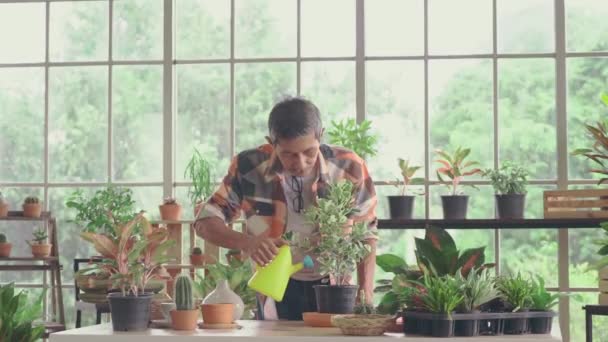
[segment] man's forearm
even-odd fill
[[[374,276],[376,263],[376,239],[371,239],[366,242],[371,246],[371,251],[369,255],[358,265],[358,281],[360,288],[365,291],[366,299],[367,303],[373,303]]]
[[[195,230],[197,235],[207,241],[217,246],[225,248],[242,250],[247,246],[247,242],[249,238],[247,235],[231,229],[223,221],[223,220],[217,217],[208,217],[196,221]]]

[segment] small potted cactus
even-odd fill
[[[9,257],[12,248],[12,244],[8,242],[7,243],[7,238],[5,234],[0,234],[0,257]]]
[[[195,330],[197,326],[198,312],[194,304],[194,299],[192,289],[192,279],[187,275],[181,275],[176,278],[174,292],[176,309],[170,312],[173,330]]]
[[[3,194],[0,191],[0,217],[6,217],[8,216],[9,206],[8,202],[5,198]]]
[[[182,209],[181,204],[177,203],[176,198],[168,197],[163,200],[163,204],[159,206],[161,220],[174,221],[180,221],[182,213]]]
[[[38,258],[42,258],[47,257],[50,255],[52,244],[46,243],[48,235],[44,228],[41,228],[33,232],[34,238],[30,241],[26,241],[31,247],[32,253],[34,257]]]
[[[192,250],[190,257],[191,264],[194,265],[201,266],[205,264],[205,257],[200,247],[194,247]]]
[[[23,206],[22,204],[23,210],[23,216],[27,217],[36,218],[40,217],[41,216],[42,206],[40,201],[38,197],[32,196],[28,196],[24,201]]]

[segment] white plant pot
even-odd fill
[[[241,319],[244,312],[244,303],[240,297],[234,292],[230,288],[228,284],[227,280],[220,280],[215,289],[204,298],[203,304],[234,304],[235,306],[233,317],[234,321]]]

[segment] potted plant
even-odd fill
[[[46,295],[46,289],[44,289],[39,297],[33,301],[28,296],[26,292],[22,291],[15,293],[14,284],[11,283],[6,285],[0,285],[0,314],[0,338],[4,341],[34,342],[42,339],[46,328],[41,324],[33,323],[39,320],[43,317],[43,300]]]
[[[459,313],[479,313],[480,306],[498,297],[499,295],[495,287],[495,280],[490,274],[488,268],[480,270],[472,269],[466,277],[460,272],[456,272],[456,278],[462,288],[463,300],[458,309]],[[474,319],[472,320],[462,320],[456,321],[455,332],[457,336],[476,336],[479,332],[479,320]]]
[[[205,264],[205,257],[200,247],[194,247],[192,250],[190,257],[190,261],[192,265],[194,265],[201,266]]]
[[[431,322],[432,336],[439,337],[448,337],[453,336],[455,327],[452,315],[456,309],[464,299],[458,281],[451,276],[436,277],[426,273],[423,278],[423,280],[420,284],[425,290],[421,295],[422,302],[426,310],[437,315]]]
[[[192,279],[187,275],[180,275],[176,278],[174,291],[175,299],[175,310],[170,311],[172,326],[174,330],[195,330],[197,326],[198,315],[198,311],[194,304],[194,299],[192,289]]]
[[[9,204],[8,202],[2,193],[1,191],[0,194],[0,217],[7,217],[8,215],[9,208]]]
[[[348,280],[352,273],[356,270],[357,264],[369,254],[371,248],[366,243],[370,233],[365,222],[360,222],[353,225],[349,225],[350,217],[354,212],[353,183],[349,181],[342,181],[328,186],[327,198],[319,198],[317,204],[306,209],[304,213],[306,221],[319,226],[317,231],[305,240],[301,247],[316,256],[322,274],[329,275],[333,282],[329,285],[314,285],[318,311],[324,313],[348,314],[353,313],[358,286],[348,284]]]
[[[537,281],[533,282],[531,296],[530,295],[531,304],[530,311],[552,312],[553,307],[558,304],[560,294],[558,293],[550,294],[546,289],[544,280],[541,276],[537,276]],[[540,318],[530,318],[530,329],[533,334],[545,334],[550,333],[552,327],[553,317],[544,317]]]
[[[583,156],[597,164],[599,168],[593,168],[589,170],[589,172],[601,175],[601,177],[598,182],[599,186],[608,180],[608,167],[606,167],[605,163],[608,158],[608,129],[607,131],[608,122],[604,121],[599,121],[595,123],[595,126],[585,123],[585,127],[589,136],[594,140],[594,142],[591,148],[581,148],[574,150],[571,154],[575,156],[579,155]],[[603,94],[601,100],[608,107],[608,94]]]
[[[38,218],[41,216],[42,208],[41,203],[38,197],[32,196],[28,196],[24,201],[23,206],[22,204],[23,212],[23,216],[25,217]]]
[[[489,179],[495,191],[496,205],[499,219],[522,219],[524,215],[525,199],[528,173],[523,167],[507,161],[497,170],[487,169],[482,174]]]
[[[606,294],[608,291],[608,222],[603,222],[599,224],[604,233],[605,238],[594,241],[594,242],[599,248],[597,253],[600,257],[600,259],[592,265],[592,269],[596,269],[598,273],[599,285],[599,290],[600,292],[598,300],[600,305],[608,305],[608,294]]]
[[[407,194],[408,186],[424,184],[424,178],[414,178],[415,173],[422,167],[420,166],[409,166],[410,162],[401,158],[398,159],[398,164],[401,171],[401,176],[403,180],[403,184],[401,185],[399,179],[392,184],[401,188],[400,195],[388,196],[390,216],[391,219],[411,219],[413,212],[415,196]]]
[[[508,304],[507,309],[513,312],[528,312],[531,305],[531,297],[533,290],[533,285],[529,280],[522,277],[519,272],[516,277],[499,277],[496,283],[498,291],[504,298]],[[513,318],[505,320],[504,332],[507,334],[524,334],[527,330],[527,318]]]
[[[169,278],[162,265],[171,259],[165,256],[165,252],[176,243],[172,240],[168,240],[168,233],[166,229],[152,226],[144,216],[143,211],[134,218],[125,224],[115,226],[115,237],[104,234],[88,232],[82,232],[81,237],[85,240],[91,242],[104,259],[99,265],[103,271],[111,275],[115,288],[120,290],[108,294],[114,331],[133,331],[146,330],[150,319],[150,306],[153,294],[147,285],[152,279]]]
[[[450,195],[445,195],[441,196],[443,211],[444,215],[444,219],[466,219],[468,203],[468,196],[463,194],[458,187],[464,177],[482,173],[481,169],[471,167],[479,164],[475,161],[464,162],[470,153],[470,149],[458,147],[453,154],[437,149],[436,154],[443,159],[435,160],[443,165],[436,172],[438,180],[442,183],[446,184],[451,191]],[[450,183],[445,183],[444,176],[450,179]]]
[[[159,206],[160,215],[162,220],[173,221],[180,221],[181,219],[182,209],[181,205],[177,202],[175,198],[171,197],[168,197],[163,200],[163,204]]]
[[[195,147],[194,153],[186,167],[184,177],[191,180],[192,184],[188,190],[188,195],[191,202],[194,207],[194,217],[197,218],[203,203],[213,192],[213,185],[212,180],[213,180],[211,164],[205,159],[199,151]]]
[[[365,336],[376,336],[383,335],[386,330],[393,324],[394,318],[389,315],[385,315],[377,314],[373,306],[367,303],[365,299],[365,291],[361,290],[360,292],[361,304],[356,305],[354,309],[354,314],[350,315],[335,315],[331,316],[331,321],[333,325],[339,328],[344,335]]]
[[[377,143],[377,137],[369,132],[371,128],[371,121],[365,120],[358,125],[354,119],[348,119],[337,122],[332,120],[332,126],[328,132],[330,143],[336,145],[344,147],[354,152],[363,159],[375,156],[377,152],[375,147]]]
[[[48,236],[47,231],[43,228],[34,231],[33,234],[34,238],[30,241],[26,241],[31,247],[32,255],[37,258],[44,258],[49,256],[51,252],[52,244],[46,243]]]
[[[12,248],[12,244],[7,241],[7,238],[5,234],[0,234],[0,257],[10,257],[10,253]]]

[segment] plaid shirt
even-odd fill
[[[244,151],[232,159],[228,172],[217,190],[204,205],[197,219],[208,217],[221,217],[228,225],[245,214],[247,233],[257,235],[264,234],[269,237],[278,238],[286,231],[287,205],[282,183],[282,166],[271,144],[265,144],[257,148]],[[376,214],[377,199],[374,186],[365,163],[356,153],[341,147],[321,144],[316,167],[318,177],[312,185],[313,200],[326,197],[327,185],[346,179],[355,184],[355,207],[358,211],[351,217],[354,222],[367,222],[370,230],[376,230],[377,221]]]

